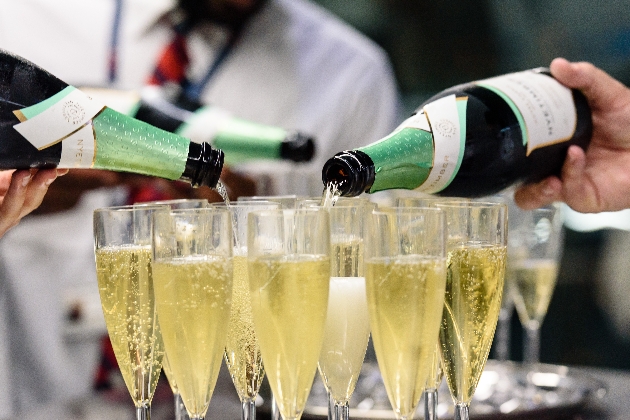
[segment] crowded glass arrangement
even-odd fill
[[[169,200],[98,209],[94,213],[95,254],[102,307],[112,346],[139,419],[150,419],[151,401],[162,369],[175,395],[175,418],[204,419],[224,358],[242,405],[242,419],[255,419],[260,386],[265,377],[272,393],[272,411],[286,420],[298,420],[306,410],[317,371],[325,388],[329,420],[348,420],[351,413],[350,402],[361,375],[370,335],[390,407],[396,419],[407,420],[422,416],[421,399],[425,394],[424,417],[430,419],[447,416],[465,420],[488,358],[503,301],[513,299],[536,311],[531,316],[540,324],[553,288],[554,273],[545,269],[558,257],[553,213],[521,215],[519,237],[537,236],[551,251],[538,255],[520,241],[508,241],[508,196],[483,200],[443,198],[418,194],[398,198],[392,206],[379,205],[364,197],[338,197],[330,187],[323,197],[241,197],[235,202],[210,203],[202,199]],[[528,408],[540,403],[537,387],[523,383],[518,404]],[[450,408],[440,415],[437,403],[443,377],[453,401]],[[535,372],[536,363],[527,366]]]

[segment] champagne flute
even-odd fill
[[[306,208],[295,210],[275,210],[257,211],[249,213],[248,240],[248,267],[255,331],[258,338],[267,378],[283,420],[299,419],[304,409],[314,378],[322,345],[329,293],[330,271],[330,236],[328,211],[321,208]]]
[[[174,397],[174,406],[175,420],[189,420],[186,411],[183,401],[180,394],[168,360],[168,355],[164,353],[162,364],[162,370],[166,377],[169,384]]]
[[[443,371],[441,367],[441,358],[439,350],[439,345],[437,345],[433,357],[431,364],[431,373],[428,379],[424,392],[424,398],[425,402],[424,411],[425,420],[437,420],[438,392],[439,387],[443,378]],[[396,198],[396,207],[429,207],[434,205],[439,202],[450,201],[468,201],[468,199],[443,197],[420,193],[415,192],[413,195]]]
[[[511,341],[510,337],[511,333],[511,322],[514,305],[513,294],[510,289],[512,285],[509,273],[509,256],[508,259],[508,269],[504,283],[504,288],[495,335],[495,348],[494,357],[497,361],[504,362],[510,359],[510,353]]]
[[[390,403],[397,419],[411,419],[421,398],[431,372],[433,358],[437,344],[444,302],[446,277],[445,221],[443,212],[436,208],[395,208],[374,211],[370,217],[368,243],[366,258],[366,288],[372,337],[378,363]]]
[[[446,212],[448,238],[447,242],[448,256],[446,294],[440,334],[440,347],[444,374],[455,405],[455,420],[468,420],[469,405],[487,360],[498,318],[501,303],[507,255],[507,206],[501,203],[467,202],[448,201],[435,203]]]
[[[507,274],[511,287],[512,297],[520,320],[526,332],[524,351],[524,361],[534,367],[539,362],[540,346],[540,329],[545,316],[556,284],[559,263],[563,240],[562,227],[563,223],[560,205],[553,205],[533,210],[525,211],[514,205],[510,207],[510,219],[509,223],[510,235],[508,245],[508,269]]]
[[[276,196],[241,196],[237,198],[237,201],[271,201],[280,203],[282,208],[289,209],[294,209],[296,206],[296,202],[298,198],[296,195],[278,195]]]
[[[431,370],[424,390],[425,406],[425,415],[424,420],[438,420],[438,415],[437,411],[438,405],[438,390],[443,378],[443,371],[441,365],[441,360],[439,348],[439,343],[436,347],[431,360]]]
[[[114,352],[124,380],[135,405],[137,420],[149,420],[151,402],[160,374],[164,350],[161,333],[157,318],[152,273],[151,236],[154,215],[168,210],[166,206],[143,205],[102,208],[94,211],[95,256],[97,277],[102,307],[107,328]]]
[[[238,197],[237,201],[270,201],[280,203],[282,209],[295,209],[297,206],[298,195],[262,195],[260,196],[242,196]],[[271,399],[271,420],[280,420],[280,413],[276,402],[275,397],[272,392]]]
[[[157,312],[172,373],[187,412],[192,420],[204,419],[217,380],[224,351],[232,294],[232,242],[230,213],[226,209],[212,208],[190,208],[156,214],[154,218],[153,251],[153,272]]]
[[[335,207],[329,208],[331,233],[331,269],[330,290],[323,346],[319,359],[319,372],[328,393],[329,401],[329,420],[347,420],[349,416],[349,400],[355,388],[364,359],[370,333],[364,274],[364,222],[368,214],[374,207],[364,200],[338,202]]]
[[[244,201],[240,200],[227,206],[222,203],[214,203],[213,206],[226,207],[230,212],[232,216],[234,239],[234,249],[232,306],[230,315],[225,352],[226,363],[236,390],[242,405],[242,420],[256,420],[256,407],[255,403],[264,375],[264,371],[260,349],[254,328],[247,263],[247,239],[248,215],[251,211],[276,209],[280,207],[281,203],[266,201]]]
[[[174,404],[175,420],[187,420],[188,417],[176,383],[172,373],[168,359],[168,354],[165,353],[162,361],[162,369],[167,379],[174,397]],[[207,207],[209,204],[207,199],[174,199],[170,200],[161,200],[142,203],[136,205],[166,205],[171,209],[202,208]]]

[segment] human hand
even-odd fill
[[[585,62],[573,63],[561,58],[557,58],[552,61],[550,68],[552,75],[565,86],[581,90],[587,98],[592,113],[593,129],[592,140],[586,152],[577,146],[569,147],[560,178],[552,176],[538,183],[520,186],[516,191],[514,197],[517,204],[524,209],[533,209],[558,201],[564,202],[574,210],[584,213],[593,213],[607,211],[614,211],[630,208],[630,89],[594,65]]]
[[[18,224],[23,217],[31,212],[40,205],[47,191],[49,186],[58,176],[64,175],[69,171],[66,169],[32,169],[30,170],[0,171],[0,237],[4,235],[8,230]]]

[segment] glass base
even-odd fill
[[[459,403],[455,405],[455,409],[454,418],[456,420],[469,420],[469,405],[464,403]]]
[[[136,420],[150,420],[151,417],[150,412],[150,405],[146,404],[141,406],[140,407],[136,406]]]
[[[437,412],[438,396],[438,392],[436,388],[425,389],[425,420],[438,420]]]

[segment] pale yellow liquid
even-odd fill
[[[247,256],[234,256],[233,261],[233,282],[232,305],[228,329],[226,349],[226,363],[238,394],[241,401],[252,400],[256,398],[264,375],[264,371],[260,349],[254,328],[248,277]]]
[[[334,183],[330,183],[326,185],[324,192],[323,190],[322,199],[320,205],[325,208],[333,207],[341,195],[341,193],[338,189],[338,185]]]
[[[122,375],[136,407],[150,405],[160,374],[163,354],[162,338],[157,320],[152,277],[151,276],[151,247],[135,246],[101,247],[95,251],[97,276],[102,307],[107,328],[112,345]]]
[[[558,265],[556,261],[551,259],[531,259],[508,264],[508,274],[512,283],[512,294],[517,311],[522,324],[527,327],[534,328],[540,327],[545,316],[556,284]]]
[[[473,245],[449,250],[446,293],[440,340],[443,370],[452,396],[456,402],[469,403],[473,395],[486,362],[492,342],[501,304],[506,262],[506,248],[502,246],[483,246]]]
[[[340,403],[348,402],[354,390],[363,362],[370,332],[365,285],[365,279],[361,277],[331,277],[330,282],[330,288],[326,324],[322,349],[319,359],[319,370],[325,386],[335,402]]]
[[[224,352],[231,301],[232,272],[230,259],[219,257],[187,257],[166,262],[157,262],[153,264],[153,271],[157,308],[165,346],[169,359],[169,363],[181,397],[188,412],[191,417],[204,417],[218,376]]]
[[[338,238],[342,241],[331,243],[331,275],[337,277],[363,277],[363,242],[359,239],[349,238]]]
[[[446,273],[446,263],[444,259],[428,259],[411,256],[390,261],[368,261],[366,268],[366,282],[370,324],[372,329],[372,338],[379,366],[390,402],[398,419],[411,419],[421,397],[431,370],[431,362],[437,343],[444,300]]]
[[[173,394],[178,394],[178,392],[177,385],[173,376],[172,371],[170,367],[170,363],[168,361],[168,357],[165,352],[163,357],[162,364],[162,369],[167,379]]]
[[[329,294],[330,262],[328,257],[300,255],[296,257],[262,257],[249,261],[250,288],[255,329],[257,334],[268,380],[281,414],[284,420],[297,419],[301,416],[316,373],[322,342]]]
[[[439,347],[438,343],[431,358],[430,367],[431,369],[427,380],[426,389],[438,389],[442,381],[443,377],[443,371],[441,365]]]

